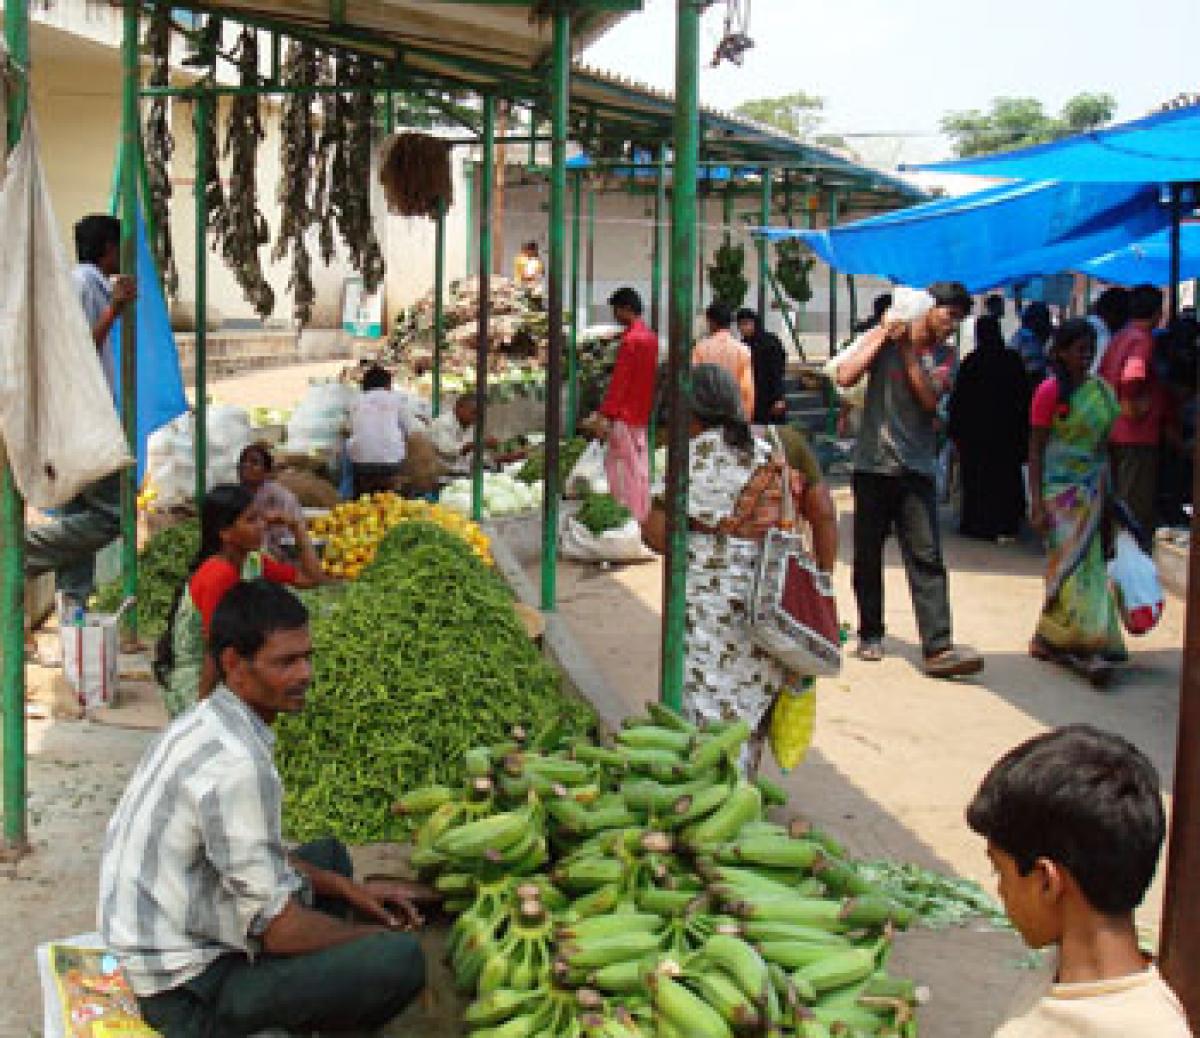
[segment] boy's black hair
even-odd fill
[[[264,470],[270,473],[274,468],[274,460],[272,452],[266,444],[261,442],[255,442],[248,445],[240,452],[237,465],[239,471],[246,460],[253,456],[257,456]]]
[[[718,302],[714,302],[708,306],[705,312],[706,318],[719,328],[723,329],[727,329],[731,327],[733,318],[732,310],[728,305]]]
[[[379,389],[390,389],[392,385],[392,376],[386,369],[379,365],[372,365],[364,374],[362,378],[362,388],[364,392]]]
[[[1158,775],[1152,763],[1127,740],[1087,725],[1071,725],[1034,737],[1005,754],[988,772],[965,814],[970,828],[1013,857],[1021,874],[1026,876],[1039,858],[1048,859],[1068,870],[1094,910],[1112,917],[1131,912],[1141,902],[1154,875],[1166,828]]]
[[[1092,312],[1102,320],[1111,333],[1119,331],[1128,321],[1130,314],[1130,291],[1120,286],[1110,286],[1098,295],[1091,305]]]
[[[876,319],[876,323],[880,323],[888,309],[890,309],[893,303],[893,295],[889,292],[877,294],[872,303],[872,314]]]
[[[74,231],[77,258],[78,262],[96,264],[101,260],[109,244],[120,245],[121,231],[120,221],[114,217],[102,214],[93,214],[83,218],[75,224]]]
[[[971,312],[973,305],[973,298],[962,283],[955,281],[937,281],[927,287],[926,292],[933,298],[937,307],[947,307],[951,306],[961,309],[965,315]]]
[[[608,305],[612,308],[624,307],[630,310],[636,315],[640,316],[643,312],[643,302],[638,292],[631,287],[626,286],[620,288],[613,292],[608,301]]]
[[[242,659],[251,660],[261,650],[271,635],[277,632],[298,630],[307,626],[309,618],[307,609],[300,600],[283,586],[261,579],[239,583],[227,592],[215,610],[209,631],[209,650],[217,666],[218,673],[224,678],[220,662],[223,651],[232,648]]]
[[[1131,320],[1150,320],[1161,314],[1164,299],[1163,292],[1155,286],[1148,284],[1141,284],[1134,287],[1130,292],[1129,307]]]
[[[999,293],[990,293],[985,297],[984,304],[984,309],[985,313],[998,319],[1003,318],[1005,311],[1005,300],[1003,295]]]

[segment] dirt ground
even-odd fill
[[[1183,613],[1183,601],[1172,599],[1160,628],[1132,645],[1133,662],[1112,688],[1100,694],[1071,675],[1028,658],[1025,649],[1041,595],[1041,560],[1032,545],[984,546],[946,535],[957,638],[985,653],[988,666],[978,680],[944,683],[928,680],[918,671],[914,623],[902,572],[893,553],[887,569],[888,659],[874,666],[849,659],[840,679],[821,682],[816,740],[807,760],[783,779],[798,809],[840,836],[857,856],[901,858],[991,884],[982,846],[962,822],[963,807],[988,764],[1004,750],[1048,726],[1083,720],[1123,733],[1146,751],[1161,771],[1165,794],[1172,781]],[[0,1005],[0,1038],[28,1038],[41,1033],[41,1004],[32,950],[38,942],[93,930],[98,859],[104,826],[132,768],[163,718],[149,685],[130,682],[130,703],[99,721],[30,720],[28,727],[32,855],[13,865],[0,865],[0,958],[9,987]],[[931,986],[934,999],[921,1013],[925,1038],[986,1038],[1002,1019],[1031,1000],[1043,978],[1028,968],[1019,941],[1011,934],[964,929],[907,934],[899,941],[894,968]],[[559,573],[560,611],[580,646],[630,711],[656,693],[662,568],[653,563],[607,570],[563,564]],[[212,397],[230,403],[290,406],[302,395],[310,378],[335,375],[341,364],[318,364],[248,375],[213,384]],[[447,1002],[413,1009],[388,1034],[450,1035]],[[1156,929],[1161,909],[1161,875],[1141,915],[1142,924]],[[844,618],[854,620],[848,567],[840,566],[837,577]],[[537,575],[536,538],[525,535],[514,544],[530,572]],[[850,522],[848,494],[839,490],[844,555],[847,559]],[[377,852],[360,860],[367,869],[379,863]],[[144,671],[144,662],[129,660],[129,673]]]

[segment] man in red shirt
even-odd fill
[[[611,383],[599,411],[603,420],[602,435],[607,439],[606,470],[611,495],[629,509],[639,523],[647,518],[650,508],[648,424],[654,404],[659,354],[658,336],[642,321],[643,305],[639,294],[631,287],[622,287],[608,299],[616,321],[624,327]]]
[[[1099,373],[1114,388],[1122,411],[1113,426],[1110,438],[1115,493],[1126,504],[1141,527],[1147,549],[1154,533],[1158,454],[1167,396],[1155,369],[1153,332],[1161,321],[1163,310],[1163,293],[1152,285],[1138,285],[1130,293],[1130,321],[1112,339],[1101,362]]]

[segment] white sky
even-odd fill
[[[729,109],[743,100],[803,90],[826,98],[826,129],[832,133],[935,134],[941,117],[948,110],[985,107],[996,96],[1034,96],[1053,114],[1067,98],[1084,91],[1106,91],[1118,98],[1118,119],[1137,118],[1179,92],[1200,91],[1200,1],[1191,0],[843,0],[752,0],[750,34],[756,44],[741,66],[706,67],[722,29],[725,3],[718,3],[705,15],[702,32],[701,99],[707,105]],[[644,11],[631,15],[583,55],[586,62],[667,90],[673,90],[675,0],[645,0]],[[935,137],[911,141],[902,158],[913,162],[949,154],[945,140]],[[852,147],[867,143],[850,138]]]

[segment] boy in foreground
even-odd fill
[[[968,825],[988,840],[987,853],[998,876],[1000,896],[1010,919],[1030,948],[1059,947],[1056,981],[1028,1014],[1006,1023],[995,1038],[1187,1038],[1191,1033],[1181,1004],[1138,945],[1133,916],[1154,875],[1165,829],[1158,774],[1144,755],[1124,739],[1084,725],[1073,725],[1040,735],[1011,750],[991,768],[967,810]]]

